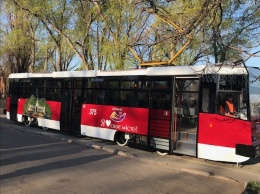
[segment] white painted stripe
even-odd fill
[[[238,155],[235,154],[235,148],[231,148],[220,146],[209,145],[205,144],[200,144],[199,142],[198,147],[198,158],[200,158],[217,161],[231,162],[240,163],[248,160],[250,158],[242,156]]]
[[[22,122],[22,115],[21,114],[17,114],[17,120],[18,122]]]
[[[6,118],[10,120],[10,112],[6,112]]]
[[[38,126],[51,128],[52,129],[60,130],[60,121],[53,120],[42,118],[37,118],[38,122]]]
[[[104,128],[94,127],[93,126],[81,125],[81,135],[92,137],[104,139],[114,141],[114,137],[116,132],[116,130]]]

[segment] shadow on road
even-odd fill
[[[102,155],[93,155],[82,157],[70,159],[65,159],[61,161],[57,161],[46,164],[45,164],[38,166],[21,169],[13,172],[2,175],[0,175],[0,180],[18,177],[26,175],[36,174],[37,173],[44,172],[52,170],[60,169],[65,168],[82,165],[85,164],[94,162],[108,158],[114,156],[110,154],[104,154]]]

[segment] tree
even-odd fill
[[[174,22],[181,26],[185,34],[189,34],[193,39],[191,44],[177,60],[177,64],[187,64],[191,65],[197,63],[199,59],[203,59],[208,62],[219,63],[232,62],[240,59],[244,57],[239,50],[233,48],[241,48],[248,49],[258,47],[260,42],[259,39],[259,16],[260,12],[259,8],[260,4],[258,1],[244,2],[246,1],[230,1],[226,2],[218,1],[210,1],[206,0],[202,1],[194,1],[178,0],[166,3],[165,1],[144,0],[137,2],[146,4],[147,7],[164,11],[165,16],[170,16],[174,18]],[[154,23],[156,27],[154,28],[156,32],[154,44],[158,53],[161,53],[162,58],[165,57],[170,56],[170,51],[177,51],[178,47],[177,41],[181,43],[184,39],[180,39],[180,34],[166,26],[165,23],[159,21],[158,23]]]
[[[21,13],[17,11],[11,14],[10,12],[9,23],[9,31],[5,34],[5,38],[3,44],[2,52],[6,54],[8,56],[10,64],[10,68],[12,69],[12,72],[27,72],[30,63],[31,57],[32,46],[30,37],[28,33],[29,26],[28,26],[26,22],[23,21]]]
[[[259,46],[259,1],[248,2],[231,0],[226,2],[219,0],[195,0],[191,1],[183,0],[168,1],[164,0],[105,0],[48,0],[44,1],[32,0],[4,0],[5,4],[9,6],[6,13],[18,17],[21,24],[13,26],[9,16],[9,28],[0,30],[5,34],[1,40],[5,50],[1,48],[2,55],[6,60],[16,65],[17,71],[46,71],[48,67],[53,69],[48,71],[70,70],[72,62],[76,66],[75,60],[81,65],[78,69],[122,69],[135,67],[139,63],[147,60],[170,61],[170,64],[179,65],[192,65],[200,62],[213,63],[222,63],[231,62],[244,58],[243,51]],[[181,28],[176,28],[166,20],[173,22]],[[180,56],[173,61],[169,59],[176,55]],[[161,13],[161,18],[155,15]],[[129,51],[133,49],[133,54]],[[11,37],[12,41],[8,41]]]

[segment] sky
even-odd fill
[[[250,59],[245,62],[246,66],[253,66],[260,67],[260,53],[257,54],[258,57],[255,56],[250,58]],[[260,51],[260,46],[256,48],[251,51],[250,52],[250,53],[254,53],[255,52]],[[246,55],[246,59],[248,56],[249,55]]]
[[[247,62],[246,60],[246,64],[245,62],[246,66],[255,66],[260,67],[260,57],[254,57],[250,58]]]

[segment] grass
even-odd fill
[[[251,194],[260,194],[260,181],[249,181],[247,184],[245,191],[247,191],[244,193]]]

